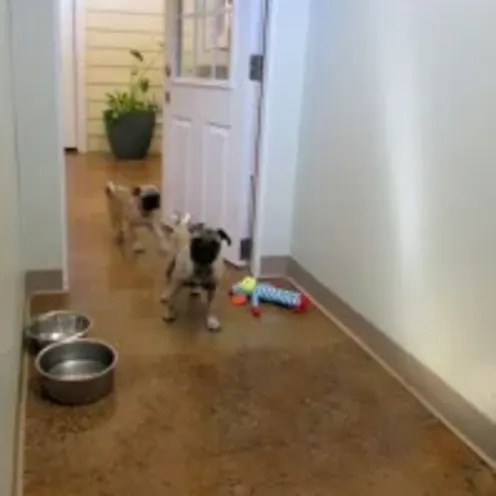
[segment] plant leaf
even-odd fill
[[[146,75],[148,68],[143,69],[138,66],[131,68],[131,78],[127,89],[123,91],[121,90],[115,90],[106,94],[106,107],[103,112],[103,119],[107,122],[112,122],[133,111],[140,110],[150,111],[156,113],[160,112],[160,107],[156,102],[154,96],[148,94],[151,85],[150,80]],[[144,63],[144,57],[140,51],[134,49],[129,52],[140,63]]]
[[[141,78],[139,82],[139,87],[142,92],[145,93],[149,90],[150,84],[150,82],[148,78]]]
[[[130,52],[131,55],[138,60],[138,61],[143,62],[144,58],[142,53],[139,50],[135,49],[131,49]]]

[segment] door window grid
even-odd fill
[[[181,78],[225,81],[229,79],[230,71],[231,45],[232,0],[179,0],[178,5],[176,57],[176,76]]]

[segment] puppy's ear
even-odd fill
[[[218,229],[217,232],[221,240],[226,241],[226,242],[230,247],[232,243],[232,241],[229,235],[222,229]]]
[[[132,195],[138,197],[136,196],[140,196],[141,192],[141,188],[138,186],[134,186],[132,189]]]

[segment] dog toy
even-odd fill
[[[277,287],[268,283],[258,283],[255,278],[248,276],[238,283],[232,286],[230,291],[232,303],[240,305],[246,303],[250,297],[251,311],[254,316],[261,316],[260,302],[272,303],[291,309],[296,312],[304,312],[308,306],[309,300],[305,295],[297,291]]]

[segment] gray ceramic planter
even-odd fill
[[[144,111],[136,110],[128,113],[114,120],[109,120],[104,118],[106,132],[110,147],[116,158],[124,160],[136,160],[145,158],[148,154],[156,123],[156,113],[152,111]]]

